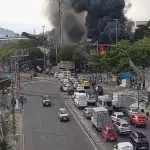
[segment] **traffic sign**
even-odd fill
[[[128,73],[121,73],[120,75],[120,79],[130,79],[131,74],[127,72]]]

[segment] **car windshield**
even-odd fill
[[[60,110],[60,114],[66,114],[66,110]]]
[[[138,112],[138,109],[136,108],[132,108],[132,112]]]
[[[49,96],[48,95],[44,95],[43,98],[44,99],[49,99]]]
[[[124,117],[124,115],[118,115],[117,117],[121,119],[125,118]]]
[[[129,127],[129,124],[122,124],[122,127]]]

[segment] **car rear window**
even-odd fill
[[[60,113],[62,114],[66,114],[66,110],[61,110]]]
[[[138,117],[138,120],[145,120],[147,118],[143,117]]]
[[[129,124],[122,124],[122,127],[129,127]]]
[[[125,118],[124,117],[124,115],[118,115],[117,117],[121,119]]]

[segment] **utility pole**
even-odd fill
[[[118,23],[119,19],[114,19],[116,24],[116,46],[118,43]]]
[[[24,57],[29,55],[27,54],[29,53],[25,54],[24,53],[22,50],[20,54],[20,51],[17,51],[15,52],[10,56],[10,60],[11,74],[11,82],[12,94],[12,98],[11,102],[12,106],[12,110],[13,126],[13,135],[17,134],[16,133],[15,115],[15,106],[18,105],[18,100],[20,96],[21,85],[20,84],[20,78],[19,63],[19,59]]]
[[[62,0],[59,0],[58,4],[59,2],[59,24],[60,28],[59,26],[60,30],[60,44],[62,48],[63,45],[63,26],[62,22],[63,10],[63,5]]]
[[[44,57],[43,62],[44,60],[43,64],[44,62],[44,71],[45,77],[46,79],[46,72],[45,71],[46,71],[45,58],[46,58],[45,53],[45,43],[44,42],[45,38],[44,40],[45,32],[45,26],[42,26],[43,30],[43,45]]]

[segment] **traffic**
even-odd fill
[[[113,142],[112,149],[117,150],[127,150],[144,149],[149,150],[149,143],[147,138],[145,134],[141,132],[141,128],[146,128],[149,123],[148,118],[142,113],[138,109],[134,104],[127,106],[128,97],[128,93],[125,93],[121,91],[112,93],[113,95],[106,94],[101,84],[94,83],[90,83],[87,79],[81,76],[77,77],[77,76],[74,77],[70,71],[63,71],[54,74],[55,79],[60,81],[60,91],[68,95],[76,108],[80,112],[82,112],[82,116],[89,121],[89,125],[90,123],[93,127],[93,131],[99,133],[103,138],[105,142]],[[60,108],[58,111],[58,117],[60,121],[69,121],[69,114],[65,108]],[[133,128],[137,128],[137,130],[132,130]],[[121,138],[122,140],[117,140]]]

